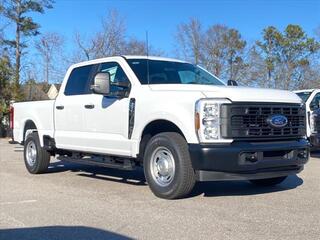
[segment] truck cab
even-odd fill
[[[307,129],[307,136],[312,146],[312,149],[317,150],[315,149],[320,149],[320,126],[319,122],[320,114],[320,89],[306,89],[308,90],[303,90],[295,91],[295,92],[305,103],[306,107]]]

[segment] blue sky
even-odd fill
[[[44,15],[37,15],[36,18],[42,27],[42,32],[51,31],[63,33],[67,40],[67,44],[72,44],[73,33],[77,30],[89,36],[99,29],[102,17],[106,15],[109,9],[116,9],[126,20],[128,35],[136,37],[142,40],[145,38],[145,31],[148,30],[149,34],[149,41],[153,46],[164,50],[170,55],[174,48],[174,35],[176,27],[179,23],[187,21],[191,17],[196,17],[202,22],[205,27],[210,25],[219,23],[238,29],[248,42],[252,42],[260,37],[262,29],[270,24],[282,29],[289,23],[300,24],[309,35],[313,35],[315,28],[320,25],[320,0],[290,0],[270,0],[266,1],[254,0],[227,0],[223,1],[207,0],[200,0],[196,1],[188,0],[108,0],[56,0],[54,9],[50,10]]]
[[[273,25],[283,30],[286,25],[290,23],[301,25],[309,35],[313,35],[316,27],[320,26],[320,0],[277,0],[268,0],[263,1],[259,0],[227,0],[223,1],[211,0],[161,0],[61,0],[56,0],[53,9],[49,10],[43,15],[34,15],[36,21],[40,23],[42,32],[58,32],[64,35],[68,48],[72,47],[73,32],[78,31],[85,34],[88,37],[98,30],[101,25],[101,18],[107,14],[108,10],[115,9],[126,19],[128,36],[134,36],[144,41],[146,29],[149,33],[149,41],[154,47],[166,51],[168,55],[172,55],[174,47],[174,36],[177,25],[182,22],[186,22],[191,17],[195,17],[199,19],[205,27],[210,25],[219,23],[238,29],[242,35],[248,42],[252,42],[260,37],[262,29],[269,25]]]

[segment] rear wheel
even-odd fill
[[[50,155],[46,150],[41,147],[39,139],[38,133],[34,132],[28,135],[24,145],[24,159],[26,167],[29,172],[33,174],[38,174],[46,172],[48,168],[50,161]]]
[[[272,186],[277,185],[283,182],[287,177],[288,176],[284,176],[282,177],[270,178],[266,179],[262,179],[250,180],[250,182],[256,185],[261,186]]]
[[[144,156],[144,170],[146,178],[150,188],[155,195],[161,198],[169,199],[173,199],[185,197],[193,189],[195,182],[195,174],[191,162],[188,149],[188,146],[185,140],[180,134],[173,132],[165,132],[156,135],[150,139],[146,147],[146,150]]]

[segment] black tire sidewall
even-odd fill
[[[179,187],[179,185],[183,180],[181,179],[182,171],[182,162],[184,157],[181,151],[177,145],[174,141],[163,134],[159,134],[150,139],[150,141],[148,142],[144,156],[144,170],[145,176],[150,188],[156,196],[164,198],[170,198]],[[165,147],[170,151],[173,156],[175,165],[175,173],[174,177],[172,181],[169,185],[164,187],[159,185],[154,181],[150,168],[151,163],[151,159],[153,152],[159,147]]]
[[[37,133],[36,132],[32,132],[34,133],[30,133],[27,137],[24,146],[24,159],[25,165],[27,169],[30,173],[37,173],[40,166],[41,152],[41,148],[39,138]],[[35,164],[32,166],[29,165],[26,157],[26,153],[27,147],[30,141],[34,142],[36,149],[37,155]]]

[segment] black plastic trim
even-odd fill
[[[299,168],[307,162],[309,157],[309,149],[310,145],[308,141],[304,139],[299,140],[264,142],[248,142],[236,141],[230,144],[210,144],[212,145],[189,144],[189,150],[192,163],[194,169],[197,170],[224,172],[240,174],[253,174],[260,171],[271,172],[288,167],[293,168]],[[255,159],[253,161],[248,160],[251,154]],[[306,157],[300,157],[305,153]]]
[[[129,118],[128,125],[129,123],[128,130],[128,138],[131,139],[132,133],[134,128],[135,114],[135,106],[136,100],[135,98],[131,98],[129,104]]]
[[[302,105],[294,103],[289,104],[287,103],[264,103],[256,102],[258,103],[242,102],[234,102],[231,104],[221,104],[221,133],[223,137],[227,139],[244,140],[248,139],[251,140],[284,139],[296,139],[305,135],[305,128],[306,122],[305,111],[305,107]],[[285,116],[290,120],[287,126],[275,129],[267,124],[266,119],[274,114],[281,114]],[[256,109],[255,112],[251,112],[250,109]],[[289,109],[289,113],[282,112]],[[281,112],[273,112],[276,110],[281,110]],[[293,123],[299,125],[290,125]],[[293,110],[297,110],[296,114]],[[238,121],[245,121],[242,123]],[[269,108],[270,112],[267,111]]]
[[[236,180],[248,180],[261,179],[278,177],[287,176],[292,174],[296,174],[302,171],[304,167],[303,166],[295,168],[286,170],[284,169],[282,170],[280,169],[276,171],[259,172],[251,173],[240,173],[242,174],[224,172],[206,171],[201,170],[197,171],[196,172],[196,176],[198,181],[205,181]]]

